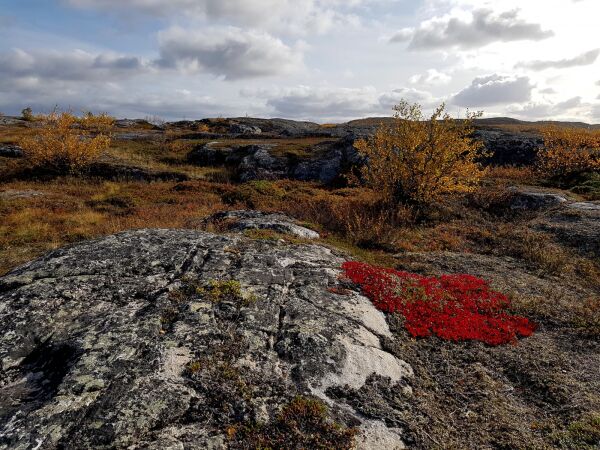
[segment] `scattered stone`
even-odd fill
[[[402,448],[402,430],[381,420],[365,417],[344,401],[326,395],[337,383],[351,382],[358,389],[371,371],[405,387],[414,378],[411,366],[387,352],[379,341],[391,333],[385,320],[368,299],[354,291],[342,296],[327,290],[338,285],[342,259],[323,246],[293,245],[185,230],[137,230],[101,238],[54,251],[0,278],[0,448],[227,448],[231,429],[277,420],[280,410],[298,395],[318,398],[327,403],[331,419],[344,426],[358,429],[361,448]]]
[[[205,223],[222,224],[230,231],[237,231],[242,232],[248,230],[272,230],[280,233],[289,234],[308,239],[317,239],[321,236],[317,232],[296,224],[294,219],[282,213],[268,213],[259,211],[240,210],[236,211],[226,211],[215,214],[206,219]]]

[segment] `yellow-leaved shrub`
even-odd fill
[[[360,154],[367,159],[367,163],[361,170],[361,179],[376,192],[385,202],[395,207],[401,204],[425,205],[435,201],[445,194],[474,191],[485,171],[477,161],[483,144],[471,138],[474,118],[481,117],[481,113],[467,113],[466,119],[460,120],[451,118],[445,111],[445,104],[440,105],[427,120],[424,116],[420,105],[402,101],[394,107],[395,113],[392,124],[382,124],[371,138],[358,141],[356,147]]]
[[[600,170],[600,130],[567,127],[547,126],[541,130],[544,141],[544,147],[538,154],[536,168],[544,176],[552,178],[566,178],[586,172],[592,172]]]
[[[47,115],[38,116],[39,126],[35,128],[33,133],[22,138],[19,143],[23,150],[25,156],[32,167],[46,169],[62,173],[72,173],[80,171],[96,160],[110,145],[111,141],[110,132],[114,123],[114,119],[106,114],[96,115],[89,113],[84,114],[83,117],[78,117],[69,112],[53,112]]]

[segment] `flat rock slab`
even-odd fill
[[[293,218],[281,213],[270,213],[258,211],[244,210],[226,211],[215,214],[206,219],[206,223],[221,223],[228,231],[237,231],[242,232],[248,230],[272,230],[280,233],[289,234],[308,239],[317,239],[321,236],[315,231],[296,224]]]
[[[564,196],[556,193],[548,192],[541,192],[521,191],[515,188],[511,189],[513,194],[511,206],[512,209],[535,210],[546,209],[562,205],[568,202],[568,199]]]
[[[379,342],[391,335],[385,318],[366,298],[351,290],[340,296],[339,268],[344,259],[319,245],[291,245],[188,230],[141,230],[117,234],[57,250],[0,278],[0,449],[165,448],[228,448],[227,427],[234,423],[253,423],[272,420],[290,399],[299,394],[319,397],[329,405],[333,420],[359,429],[360,448],[403,448],[402,431],[356,413],[350,405],[329,397],[329,388],[348,385],[357,389],[373,376],[383,377],[402,391],[413,377],[411,366],[384,350]],[[237,280],[252,302],[212,301],[205,292],[212,280]]]
[[[14,199],[21,199],[38,197],[46,195],[44,192],[35,190],[18,190],[8,189],[10,190],[0,191],[0,198],[9,200]]]

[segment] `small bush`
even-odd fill
[[[342,267],[350,280],[360,285],[364,293],[378,309],[388,313],[399,313],[404,317],[405,327],[413,337],[425,337],[434,334],[443,339],[452,341],[475,340],[494,346],[514,342],[520,336],[530,336],[536,328],[534,324],[522,317],[509,315],[506,311],[510,304],[509,298],[498,292],[490,290],[487,282],[470,275],[445,275],[441,277],[427,277],[357,262],[345,262]]]
[[[113,123],[113,119],[105,115],[96,116],[88,112],[81,119],[68,112],[58,113],[54,112],[48,115],[39,117],[41,125],[33,136],[26,136],[20,140],[20,145],[23,149],[25,156],[33,167],[48,169],[60,173],[71,173],[80,171],[98,158],[104,150],[109,147],[111,140],[109,131]]]
[[[577,128],[551,126],[541,129],[544,141],[544,149],[539,152],[536,166],[539,173],[546,177],[560,182],[564,182],[571,178],[587,172],[592,172],[600,170],[600,131]]]
[[[26,121],[34,121],[35,119],[35,117],[31,108],[29,107],[25,108],[24,108],[21,113],[22,119]]]
[[[482,113],[468,113],[465,120],[454,120],[445,112],[445,105],[439,106],[428,120],[424,118],[420,105],[403,101],[396,106],[393,125],[382,124],[371,139],[358,141],[356,147],[359,153],[369,161],[361,170],[362,180],[379,194],[381,198],[392,206],[396,206],[402,203],[425,205],[437,201],[443,194],[473,191],[485,172],[476,160],[481,156],[481,143],[473,140],[470,136],[473,131],[473,120]]]

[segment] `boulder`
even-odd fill
[[[185,230],[138,230],[109,236],[57,250],[0,278],[0,449],[110,448],[153,449],[245,448],[239,431],[267,429],[296,397],[317,399],[328,406],[329,420],[357,430],[357,442],[364,449],[403,448],[403,436],[397,420],[381,420],[373,411],[369,418],[330,392],[342,387],[358,389],[376,379],[379,386],[394,386],[395,398],[409,393],[414,374],[410,365],[388,352],[382,342],[392,336],[383,314],[374,308],[369,300],[352,290],[340,288],[339,268],[344,259],[321,246],[293,245]]]
[[[16,145],[8,144],[0,144],[0,157],[17,158],[19,158],[24,156],[22,148]]]
[[[222,148],[215,147],[220,142],[211,142],[206,144],[197,146],[188,153],[187,159],[190,163],[205,167],[206,166],[216,166],[224,164],[228,155],[232,152],[232,147]]]
[[[308,239],[317,239],[321,236],[315,231],[302,226],[298,225],[295,220],[291,217],[281,213],[270,213],[258,211],[238,210],[240,211],[226,211],[215,214],[206,219],[205,223],[222,224],[228,231],[265,230],[271,230],[285,234],[289,234]]]
[[[248,154],[241,161],[237,169],[239,178],[243,182],[254,180],[271,180],[287,178],[289,173],[290,168],[286,157],[275,157],[270,151],[274,145],[266,144],[246,146],[245,150]]]
[[[549,192],[541,192],[523,191],[513,187],[512,191],[511,206],[512,209],[521,210],[539,210],[553,208],[564,204],[568,201],[566,197],[560,194]]]

